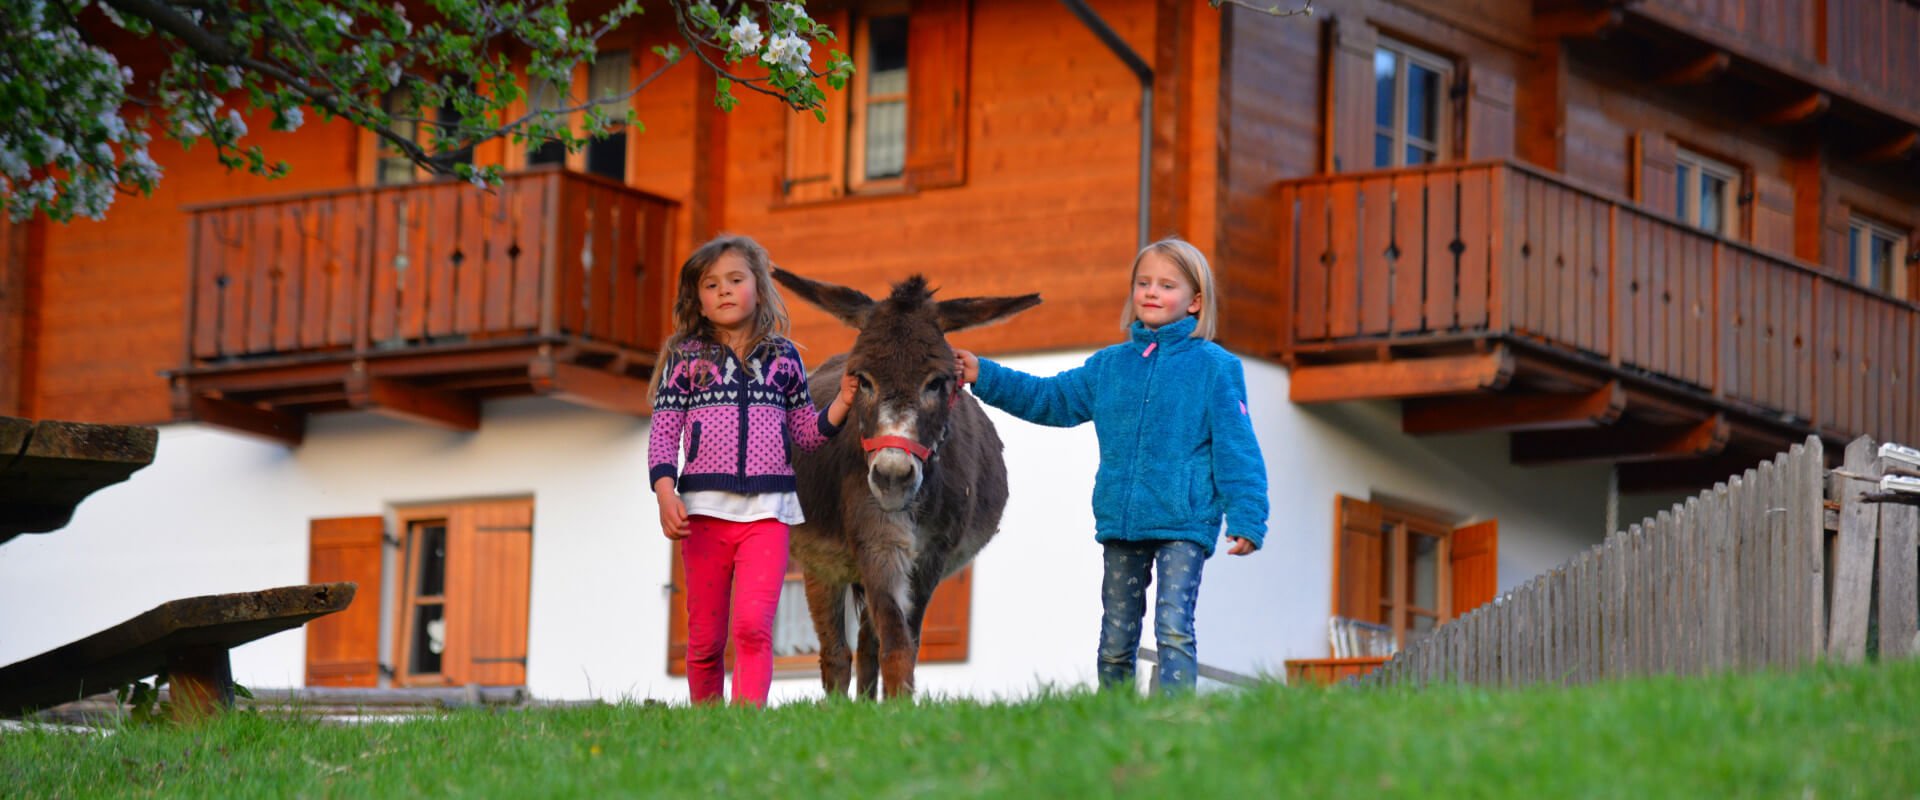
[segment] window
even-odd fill
[[[1333,609],[1335,616],[1387,626],[1397,647],[1423,637],[1492,597],[1496,581],[1497,525],[1493,520],[1455,528],[1426,514],[1340,496],[1337,507]]]
[[[834,30],[846,32],[843,40],[856,69],[845,91],[827,91],[823,121],[809,114],[787,115],[784,171],[775,200],[786,203],[828,200],[856,193],[923,190],[964,184],[970,77],[970,0],[914,0],[909,16],[906,3],[895,1],[868,3],[855,11],[825,10],[815,16]],[[834,47],[814,44],[812,68],[824,70]]]
[[[532,504],[528,498],[396,509],[392,537],[385,535],[387,519],[379,516],[315,520],[311,523],[309,577],[312,582],[353,581],[360,585],[351,616],[342,615],[308,624],[307,684],[313,686],[525,685],[529,601]]]
[[[378,140],[376,182],[380,185],[387,185],[413,182],[416,177],[416,165],[391,141],[381,136]],[[419,141],[419,125],[410,119],[418,115],[411,90],[403,86],[390,91],[383,99],[383,110],[394,118],[392,128],[398,134],[412,141]]]
[[[1854,216],[1849,225],[1847,260],[1850,280],[1858,284],[1900,299],[1915,300],[1914,271],[1907,250],[1908,235],[1889,226],[1870,219]]]
[[[582,153],[570,156],[559,141],[552,139],[527,143],[524,165],[562,164],[624,183],[627,176],[628,134],[624,124],[615,124],[605,138],[589,140]],[[599,99],[622,96],[631,90],[631,53],[623,49],[598,52],[593,63],[584,69],[588,97]],[[528,109],[556,111],[584,102],[584,98],[576,98],[571,85],[564,89],[549,81],[535,78],[530,85],[527,97]],[[618,117],[625,113],[620,105],[602,107],[603,113]],[[583,111],[570,115],[570,121],[578,131],[583,125]],[[582,73],[575,72],[576,83]]]
[[[907,71],[907,17],[903,13],[879,17],[862,17],[854,34],[856,71],[852,83],[852,111],[849,183],[857,189],[876,182],[902,178],[905,166],[908,76]]]
[[[398,134],[431,150],[436,129],[451,137],[462,120],[461,114],[448,103],[433,111],[430,128],[423,128],[419,121],[424,115],[410,86],[402,85],[387,93],[382,100],[383,110],[394,118],[392,128]],[[376,161],[373,178],[377,185],[411,184],[426,175],[391,141],[383,137],[376,137]],[[473,150],[470,146],[454,153],[451,162],[473,164]]]
[[[1446,130],[1447,92],[1452,83],[1450,62],[1432,54],[1395,42],[1382,42],[1374,54],[1375,110],[1374,167],[1385,168],[1435,163],[1443,151],[1443,137]]]
[[[920,663],[961,662],[968,658],[972,566],[945,580],[935,591],[923,620],[919,658]],[[775,675],[817,674],[820,644],[806,600],[803,574],[797,562],[792,562],[783,586],[772,637]],[[669,629],[669,674],[686,675],[687,621],[684,590],[685,578],[679,545],[674,545]],[[850,609],[847,628],[850,647],[856,646],[857,624]],[[727,670],[731,672],[734,654],[730,643],[726,656]]]
[[[1730,237],[1734,235],[1737,205],[1736,199],[1742,171],[1726,164],[1684,149],[1678,149],[1675,158],[1675,214],[1680,221],[1704,231]]]

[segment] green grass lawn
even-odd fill
[[[923,699],[919,704],[795,704],[763,712],[652,706],[465,712],[405,723],[340,726],[241,713],[196,728],[124,728],[109,736],[33,731],[0,735],[0,795],[12,797],[128,795],[402,797],[426,794],[492,797],[1067,797],[1129,795],[1191,800],[1203,797],[1912,797],[1920,794],[1920,663],[1856,668],[1817,668],[1791,674],[1642,681],[1566,690],[1485,691],[1449,688],[1416,693],[1269,688],[1168,701],[1074,692],[1009,705]]]

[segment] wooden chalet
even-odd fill
[[[1001,355],[1086,350],[1115,341],[1124,267],[1143,240],[1178,232],[1213,257],[1221,284],[1222,343],[1252,360],[1285,366],[1292,404],[1394,401],[1406,436],[1511,431],[1508,460],[1520,465],[1615,464],[1620,491],[1696,489],[1816,433],[1834,446],[1861,434],[1920,444],[1920,82],[1920,6],[1909,0],[1318,0],[1311,15],[1283,19],[1195,0],[816,0],[807,8],[838,31],[861,72],[820,123],[749,95],[729,114],[712,106],[713,77],[694,63],[671,68],[633,98],[645,131],[624,131],[575,155],[489,142],[471,157],[509,172],[496,192],[425,179],[369,136],[337,122],[253,137],[294,171],[277,183],[223,171],[207,152],[154,142],[165,176],[153,198],[120,200],[106,221],[5,227],[0,285],[0,414],[125,423],[201,422],[299,446],[313,415],[362,410],[468,432],[485,426],[488,400],[530,394],[641,416],[678,264],[698,243],[723,230],[751,234],[793,270],[875,292],[911,272],[927,273],[946,295],[1041,292],[1046,304],[1016,322],[959,335],[958,344]],[[1391,625],[1395,637],[1445,621],[1494,591],[1492,543],[1441,551],[1442,573],[1438,600],[1414,598],[1403,567],[1479,515],[1440,516],[1331,496],[1335,510],[1335,613]],[[623,91],[661,66],[649,48],[672,34],[652,13],[608,40],[572,92]],[[794,307],[795,335],[816,362],[846,347],[851,335],[822,312]],[[314,553],[341,530],[365,530],[318,520]],[[966,654],[964,602],[956,652]]]

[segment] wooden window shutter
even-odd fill
[[[1515,79],[1478,62],[1469,66],[1467,76],[1466,142],[1463,152],[1467,159],[1485,159],[1504,158],[1514,154],[1515,117],[1514,113]]]
[[[827,85],[825,79],[820,79],[820,87],[829,92],[823,107],[828,119],[823,123],[811,113],[787,113],[787,165],[780,181],[780,197],[788,201],[829,200],[847,194],[847,93]],[[836,31],[849,31],[849,12],[821,12],[815,17]],[[812,50],[814,71],[828,70],[828,59],[835,48],[817,46]]]
[[[1497,591],[1497,520],[1488,520],[1456,528],[1451,537],[1449,564],[1452,576],[1452,617],[1457,618],[1492,599]]]
[[[970,71],[970,0],[917,0],[912,5],[908,22],[908,120],[906,170],[908,182],[917,189],[955,186],[965,183]]]
[[[306,686],[375,687],[380,676],[378,659],[384,523],[382,516],[317,519],[310,521],[309,583],[348,581],[358,584],[352,605],[337,613],[320,617],[306,624]]]
[[[825,122],[810,113],[787,113],[785,164],[780,187],[781,198],[789,202],[815,201],[840,197],[845,193],[848,128],[847,92],[831,89],[822,78],[818,82],[826,93],[824,104]],[[815,18],[835,31],[849,31],[850,14],[844,10],[818,13]],[[825,71],[833,47],[817,44],[812,50],[812,68],[817,71]]]
[[[1755,247],[1787,257],[1792,257],[1795,252],[1795,239],[1794,190],[1790,182],[1755,170],[1750,176],[1754,200],[1752,204],[1750,240]]]
[[[922,662],[952,662],[965,661],[968,657],[972,565],[948,578],[937,587],[930,600],[923,621],[918,659]]]
[[[1675,201],[1677,188],[1677,144],[1663,133],[1655,131],[1640,131],[1634,137],[1634,198],[1636,202],[1658,213],[1671,217],[1677,216],[1678,211]]]
[[[525,685],[526,675],[530,574],[532,506],[528,500],[477,503],[456,508],[448,520],[447,581],[447,643],[442,669],[451,684]]]
[[[1376,119],[1374,62],[1379,40],[1375,29],[1361,20],[1352,18],[1335,18],[1329,22],[1329,60],[1327,101],[1330,105],[1324,166],[1327,172],[1359,171],[1373,168]]]
[[[1381,581],[1382,568],[1386,552],[1386,539],[1382,530],[1382,508],[1376,504],[1339,495],[1336,499],[1336,529],[1333,615],[1367,622],[1384,623],[1381,600],[1387,588]]]

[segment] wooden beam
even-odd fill
[[[1513,436],[1510,447],[1512,463],[1522,465],[1537,465],[1583,463],[1611,463],[1699,458],[1722,453],[1731,434],[1724,414],[1715,414],[1697,424],[1677,426],[1658,426],[1632,422],[1591,430],[1518,433]]]
[[[603,410],[647,417],[651,412],[649,383],[640,379],[601,370],[558,361],[551,358],[538,358],[529,364],[529,378],[536,393]]]
[[[184,409],[177,408],[175,413],[182,413],[185,418],[234,431],[259,437],[291,447],[299,446],[304,436],[305,416],[203,395],[194,395],[184,401]]]
[[[1759,114],[1754,121],[1761,125],[1782,125],[1795,124],[1809,121],[1825,113],[1831,106],[1831,98],[1826,92],[1814,91],[1801,98]]]
[[[362,369],[357,368],[349,374],[346,384],[347,400],[351,407],[398,419],[433,425],[456,431],[470,432],[478,429],[480,414],[478,401],[462,395],[403,383],[397,380],[369,375]]]
[[[1725,73],[1731,63],[1731,57],[1726,51],[1714,50],[1687,60],[1658,73],[1653,79],[1654,84],[1669,86],[1694,85],[1706,83]]]
[[[1619,420],[1627,405],[1627,394],[1617,382],[1609,382],[1604,387],[1587,393],[1519,394],[1407,400],[1403,407],[1402,432],[1413,435],[1422,435],[1498,431],[1521,431],[1575,429],[1609,425]]]
[[[1568,38],[1580,39],[1601,37],[1620,27],[1624,21],[1624,13],[1622,9],[1615,7],[1597,9],[1575,8],[1538,12],[1534,15],[1536,37],[1545,39]]]
[[[1503,388],[1514,373],[1513,359],[1504,347],[1498,347],[1487,353],[1467,355],[1298,367],[1293,370],[1290,381],[1290,399],[1296,403],[1338,402],[1356,400],[1403,399],[1415,397],[1466,394]]]
[[[1920,130],[1909,129],[1903,133],[1878,145],[1871,146],[1857,154],[1856,159],[1869,163],[1877,163],[1898,160],[1911,155],[1920,141]]]

